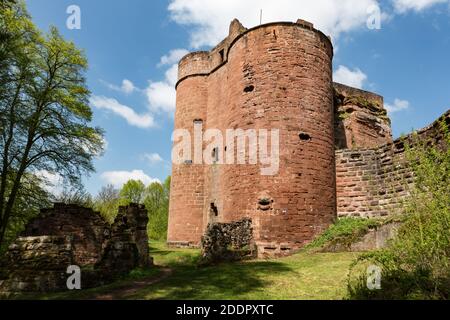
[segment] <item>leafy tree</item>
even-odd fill
[[[154,182],[147,187],[146,193],[146,197],[144,201],[145,207],[146,205],[147,210],[152,211],[154,211],[164,205],[165,196],[164,192],[164,188],[163,185],[157,182]]]
[[[17,234],[21,232],[30,219],[38,215],[41,208],[48,208],[51,204],[51,196],[46,189],[42,188],[43,182],[40,178],[33,174],[25,174],[22,179],[21,190],[15,204],[13,213],[9,221],[8,227],[4,236],[4,241],[0,248],[0,254],[4,252],[7,248],[9,243],[15,240]]]
[[[85,190],[83,186],[77,186],[75,187],[65,187],[62,192],[58,195],[53,197],[53,201],[58,203],[71,204],[77,205],[88,208],[93,208],[94,202],[90,193]]]
[[[60,174],[69,185],[80,185],[81,176],[94,170],[92,162],[93,158],[101,153],[103,145],[102,130],[89,126],[93,114],[88,104],[89,93],[84,75],[87,67],[87,61],[83,53],[73,43],[66,41],[61,37],[56,28],[52,27],[47,35],[42,35],[36,28],[28,15],[22,2],[8,1],[7,5],[2,4],[0,15],[0,34],[3,40],[0,46],[1,65],[0,70],[0,160],[0,244],[2,244],[9,224],[18,212],[18,201],[25,196],[24,187],[26,180],[39,170],[44,170]]]
[[[145,198],[146,188],[143,182],[138,180],[129,180],[122,188],[120,192],[120,204],[123,205],[129,205],[130,203],[141,204],[142,204]]]
[[[145,207],[147,208],[149,215],[148,234],[151,239],[160,240],[164,240],[167,238],[168,216],[169,205],[170,183],[171,178],[169,176],[163,184],[158,183],[154,183],[148,186],[147,191],[147,195],[144,201]]]
[[[113,223],[116,216],[117,216],[120,198],[120,191],[112,185],[109,185],[102,187],[99,193],[96,197],[94,201],[94,209],[100,212],[104,219],[111,224]]]

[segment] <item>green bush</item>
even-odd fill
[[[163,184],[158,183],[154,183],[149,186],[146,191],[146,196],[144,203],[149,213],[148,234],[149,238],[153,240],[157,240],[164,241],[167,239],[168,217],[169,206],[170,184],[171,180],[169,176]]]
[[[444,122],[442,126],[442,138],[440,146],[434,146],[427,141],[419,141],[418,136],[414,137],[411,144],[406,149],[406,156],[414,171],[415,177],[415,185],[410,196],[404,205],[406,220],[399,230],[397,238],[393,240],[388,248],[364,254],[353,264],[349,279],[348,287],[350,298],[359,299],[448,299],[450,295],[450,136],[447,126]],[[369,264],[377,265],[382,269],[381,290],[371,291],[367,289],[365,281],[365,274],[358,274],[358,266]]]
[[[144,204],[148,212],[149,222],[147,228],[149,238],[153,240],[161,240],[165,241],[167,237],[170,184],[170,176],[162,183],[156,182],[151,184],[146,187],[142,181],[129,180],[119,191],[112,185],[104,186],[96,197],[94,203],[94,209],[100,212],[104,219],[111,224],[115,221],[118,211],[119,206],[125,206],[131,203]]]

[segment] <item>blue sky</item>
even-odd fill
[[[188,51],[208,49],[226,35],[231,18],[238,17],[247,28],[259,24],[260,9],[263,9],[263,23],[279,20],[292,21],[301,18],[313,22],[315,26],[332,36],[336,51],[334,61],[335,79],[356,86],[379,93],[385,97],[385,104],[391,111],[394,137],[428,125],[448,109],[450,104],[450,5],[448,0],[302,0],[251,0],[247,1],[177,0],[166,1],[130,0],[27,0],[28,9],[37,25],[44,30],[54,24],[67,39],[72,40],[85,51],[89,61],[88,84],[93,96],[91,102],[94,112],[94,124],[106,129],[107,148],[105,154],[95,162],[97,172],[85,180],[87,190],[94,194],[104,185],[111,182],[118,184],[129,178],[139,178],[148,183],[155,179],[164,180],[171,172],[171,135],[173,127],[174,93],[173,85],[178,58]],[[81,11],[81,30],[70,30],[66,27],[67,9],[71,5],[77,5]],[[381,10],[381,30],[367,29],[367,20],[373,12],[374,4]]]

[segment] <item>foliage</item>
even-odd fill
[[[122,188],[120,191],[120,205],[124,206],[128,205],[132,203],[137,204],[142,204],[145,198],[146,188],[143,182],[138,180],[129,180]]]
[[[168,220],[169,201],[170,187],[170,177],[168,177],[163,184],[155,183],[151,184],[147,189],[147,195],[144,201],[144,203],[149,213],[149,217],[148,232],[150,239],[161,240],[166,240],[167,236]]]
[[[23,231],[29,220],[39,214],[41,208],[45,208],[51,206],[51,197],[48,192],[48,191],[42,188],[43,183],[40,178],[32,174],[25,174],[22,181],[21,191],[14,207],[14,211],[10,219],[5,233],[4,240],[0,248],[0,255],[5,251],[10,243],[15,240],[17,234]]]
[[[365,264],[370,263],[380,266],[382,270],[382,290],[370,291],[366,288],[364,274],[360,275],[356,272],[352,272],[349,282],[349,294],[351,298],[406,299],[449,299],[450,295],[450,138],[447,126],[444,121],[441,126],[443,139],[441,145],[433,145],[428,141],[420,141],[419,136],[414,136],[406,149],[406,156],[415,173],[415,186],[410,197],[404,205],[407,216],[406,220],[400,229],[397,237],[388,248],[365,254],[356,261],[352,269]]]
[[[161,240],[165,240],[167,236],[168,219],[170,184],[170,177],[168,177],[163,184],[157,182],[153,183],[146,187],[142,181],[130,180],[119,190],[115,189],[113,185],[104,186],[94,200],[94,209],[100,212],[107,222],[112,224],[117,215],[119,206],[125,206],[133,203],[140,204],[144,204],[148,212],[149,217],[148,234],[150,239]]]
[[[98,211],[107,222],[111,224],[113,223],[118,213],[118,210],[120,198],[120,191],[112,185],[109,185],[102,187],[99,193],[96,197],[94,201],[94,207],[93,205],[94,210]]]
[[[2,1],[0,13],[0,96],[0,244],[4,243],[4,237],[18,216],[25,214],[19,210],[25,206],[21,201],[29,202],[25,186],[33,180],[34,189],[42,187],[36,185],[37,178],[31,178],[39,171],[59,174],[68,185],[75,186],[80,185],[81,176],[94,170],[92,163],[93,158],[101,153],[103,144],[102,130],[88,126],[93,116],[88,103],[89,93],[84,75],[87,65],[86,57],[74,44],[63,39],[55,28],[51,28],[48,34],[44,35],[36,28],[27,13],[23,1]],[[42,185],[49,183],[42,178]]]
[[[92,208],[94,204],[92,197],[81,185],[76,187],[65,187],[61,193],[56,196],[52,197],[53,202],[60,203],[68,204],[77,205],[88,208]]]

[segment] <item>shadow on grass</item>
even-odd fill
[[[219,265],[204,267],[199,267],[188,265],[175,267],[172,276],[152,286],[139,291],[129,298],[144,299],[185,299],[189,300],[206,299],[232,299],[245,297],[246,293],[258,293],[264,297],[264,288],[272,283],[266,279],[266,275],[293,272],[294,270],[282,263],[271,261],[257,261],[253,262],[219,264]]]

